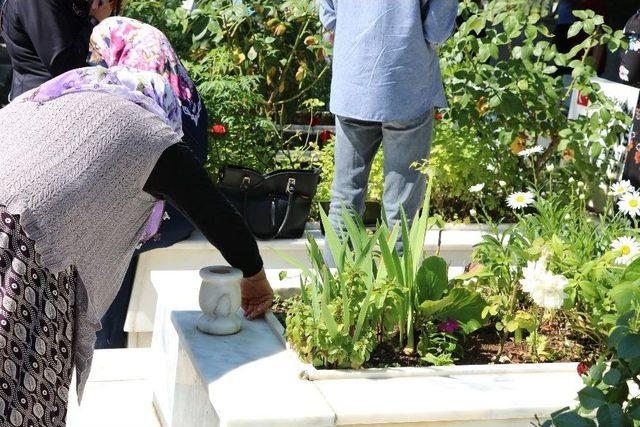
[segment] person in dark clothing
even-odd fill
[[[121,66],[158,73],[168,81],[181,104],[183,139],[184,147],[192,152],[197,164],[187,164],[183,166],[201,169],[206,161],[208,150],[208,121],[206,108],[200,98],[196,88],[165,35],[153,26],[126,17],[109,17],[94,28],[90,39],[89,50],[90,54],[89,63],[108,67]],[[122,348],[126,346],[125,320],[131,296],[136,268],[139,254],[155,249],[168,247],[189,237],[195,228],[173,205],[169,199],[165,207],[165,214],[158,234],[137,249],[128,270],[118,295],[101,321],[102,329],[98,334],[97,348]],[[215,192],[214,197],[218,199],[223,196]]]
[[[11,97],[14,98],[69,70],[85,66],[88,52],[89,38],[92,30],[98,23],[112,13],[112,4],[107,0],[6,0],[0,12],[0,20],[2,27],[2,32],[11,60],[13,71]]]
[[[625,28],[625,34],[628,40],[628,47],[622,57],[620,68],[620,78],[624,83],[638,87],[640,87],[640,10],[638,10],[634,16],[629,20]],[[638,105],[634,112],[634,118],[630,136],[626,161],[623,175],[623,179],[629,180],[635,188],[640,188],[640,99]]]

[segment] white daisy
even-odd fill
[[[503,180],[501,180],[497,183],[499,183],[500,187],[504,187],[503,188],[508,184]]]
[[[634,237],[621,237],[611,242],[611,248],[621,254],[617,259],[616,257],[615,263],[621,265],[627,265],[631,263],[640,253],[640,245]]]
[[[640,195],[636,192],[629,192],[622,195],[618,203],[618,207],[623,213],[628,215],[632,217],[637,217],[640,213]]]
[[[507,201],[508,206],[513,209],[521,209],[526,207],[533,203],[534,199],[533,193],[529,192],[517,192],[508,196]]]
[[[477,211],[474,209],[470,209],[470,212],[469,212],[472,217],[476,217],[477,215]]]
[[[519,156],[524,157],[528,157],[534,154],[538,154],[543,153],[544,149],[541,145],[536,145],[532,147],[524,150],[523,150],[518,153]]]
[[[484,183],[481,183],[474,185],[469,188],[469,192],[473,193],[477,193],[481,191],[485,186],[485,184]]]
[[[611,191],[614,196],[618,197],[622,196],[627,193],[635,191],[629,180],[623,180],[613,184],[611,188]]]
[[[547,164],[546,166],[546,170],[549,172],[553,172],[555,169],[555,165],[553,164]]]

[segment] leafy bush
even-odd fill
[[[338,233],[333,229],[326,215],[320,212],[326,232],[326,242],[336,266],[335,273],[330,269],[313,237],[309,236],[309,251],[312,264],[311,269],[288,257],[281,255],[303,271],[301,283],[302,297],[293,302],[287,317],[287,338],[302,358],[320,367],[361,367],[380,343],[397,338],[398,348],[411,356],[417,349],[427,363],[441,364],[453,359],[452,350],[457,348],[453,329],[447,337],[433,333],[433,322],[455,322],[455,329],[467,334],[479,327],[485,303],[480,294],[462,287],[449,288],[446,262],[441,257],[424,257],[424,246],[426,231],[433,222],[429,217],[429,197],[421,212],[410,225],[406,218],[391,230],[383,223],[375,232],[369,233],[359,218],[343,213],[344,233]],[[399,253],[397,246],[399,236],[403,244],[403,253]]]
[[[491,0],[483,7],[470,0],[461,2],[460,14],[465,20],[441,52],[445,89],[452,106],[439,137],[450,139],[453,145],[436,144],[433,158],[441,170],[439,184],[444,189],[452,189],[458,196],[469,183],[464,174],[441,173],[449,167],[475,172],[477,181],[497,189],[494,183],[503,175],[508,187],[516,188],[543,177],[542,173],[548,164],[563,169],[565,174],[586,183],[590,190],[596,192],[602,178],[611,172],[612,149],[626,131],[629,118],[590,81],[596,75],[589,54],[594,46],[605,45],[615,51],[622,43],[622,31],[615,32],[591,11],[576,11],[576,22],[569,31],[571,37],[582,32],[585,39],[567,54],[558,53],[541,15],[522,7],[522,2]],[[569,121],[566,99],[574,88],[590,99],[590,116]],[[496,176],[488,172],[487,181],[480,181],[485,177],[472,165],[447,164],[448,161],[466,160],[470,156],[477,156],[480,163],[498,168]],[[457,202],[439,190],[437,193],[466,212],[471,208],[480,209],[480,205],[462,196]],[[532,165],[517,156],[537,147],[543,151]],[[566,87],[558,71],[559,66],[569,68],[572,82]],[[492,212],[498,206],[485,206]],[[461,151],[452,154],[457,146]],[[444,151],[447,155],[440,161]]]
[[[544,422],[543,427],[567,427],[580,426],[621,427],[638,425],[640,421],[640,400],[630,387],[637,387],[640,383],[640,317],[638,296],[635,292],[627,302],[632,309],[618,317],[607,338],[607,352],[589,369],[584,377],[585,387],[578,392],[579,405],[576,409],[564,408],[551,415],[551,420]],[[627,269],[616,287],[631,285],[638,290],[640,275],[640,260],[636,260]],[[595,415],[595,421],[591,418]]]
[[[586,209],[585,183],[570,179],[568,186],[562,179],[556,180],[551,173],[543,192],[514,194],[508,198],[513,205],[521,195],[521,203],[514,205],[517,223],[504,231],[485,236],[482,243],[474,251],[474,260],[480,265],[458,280],[473,280],[489,303],[484,315],[493,321],[502,338],[502,347],[511,337],[519,343],[526,334],[532,337],[528,342],[530,360],[573,358],[576,346],[581,343],[586,345],[585,358],[595,357],[605,351],[608,334],[617,317],[629,309],[626,303],[636,290],[629,286],[614,286],[620,279],[625,265],[639,255],[638,231],[623,214],[638,196],[628,183],[618,183],[606,190],[610,194],[603,213],[596,217]],[[573,335],[565,339],[574,342],[552,355],[539,356],[546,350],[542,344],[549,338],[562,338],[545,336],[544,331],[557,335],[559,330],[568,330]],[[553,190],[560,185],[566,186],[566,193],[561,196]],[[620,211],[614,213],[613,208],[616,196]],[[524,209],[526,213],[519,213],[518,209]]]

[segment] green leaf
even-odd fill
[[[416,282],[418,299],[417,303],[418,305],[427,300],[437,300],[442,298],[448,287],[448,267],[446,261],[440,257],[433,256],[424,260],[416,275]]]
[[[636,282],[623,282],[613,287],[608,293],[609,297],[613,300],[619,312],[626,312],[632,308],[632,304],[640,300],[640,285]]]
[[[625,359],[630,359],[640,357],[640,335],[636,334],[629,334],[620,339],[617,348],[619,357]]]
[[[608,404],[599,408],[597,412],[597,418],[599,427],[633,427],[633,423],[623,412],[622,407],[618,404]]]
[[[605,384],[612,386],[617,385],[621,378],[621,374],[618,369],[612,368],[604,375],[603,380]]]
[[[585,409],[589,410],[593,410],[598,408],[606,404],[606,397],[602,391],[594,387],[586,387],[578,392],[578,396],[580,403]]]
[[[582,30],[583,26],[583,22],[582,21],[578,21],[571,25],[571,26],[568,31],[567,38],[571,38],[575,36]]]
[[[553,423],[555,427],[596,427],[596,423],[592,420],[579,415],[575,412],[571,411],[572,412],[566,412],[556,416],[557,417],[553,417]]]
[[[482,321],[482,313],[487,304],[479,293],[462,288],[455,288],[450,291],[448,295],[442,299],[435,301],[425,301],[420,306],[422,314],[429,316],[433,316],[441,320],[453,319],[461,323],[469,322],[473,320]]]

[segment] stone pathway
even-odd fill
[[[95,354],[92,372],[85,393],[82,405],[78,406],[74,385],[72,389],[67,427],[161,427],[152,404],[152,390],[150,380],[150,349],[124,349],[122,350],[98,350]]]

